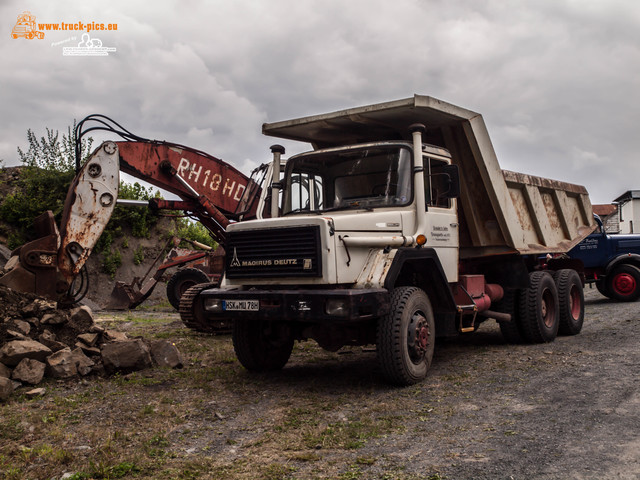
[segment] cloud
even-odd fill
[[[115,0],[107,4],[72,0],[57,3],[35,0],[28,6],[39,20],[118,22],[118,31],[96,34],[104,44],[118,50],[107,58],[66,58],[50,43],[70,37],[68,33],[48,33],[44,41],[9,38],[13,18],[25,8],[21,2],[11,0],[0,5],[0,48],[4,66],[0,74],[0,103],[4,108],[0,127],[0,159],[16,162],[15,146],[24,145],[27,127],[41,133],[47,127],[66,131],[66,126],[90,113],[105,113],[141,136],[187,144],[221,157],[243,170],[269,160],[268,146],[279,140],[261,136],[261,123],[407,97],[415,93],[430,95],[483,114],[502,167],[587,185],[595,204],[607,202],[619,195],[640,173],[636,158],[640,146],[635,130],[640,118],[637,92],[640,64],[637,32],[640,27],[640,4],[623,0],[541,1],[534,2],[411,0],[293,1],[159,1],[152,3]],[[309,147],[287,143],[288,153],[295,153]]]

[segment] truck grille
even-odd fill
[[[322,273],[320,231],[318,226],[308,226],[304,227],[294,227],[228,232],[226,247],[226,273],[228,278],[257,278],[288,277],[320,277]]]

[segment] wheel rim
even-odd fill
[[[571,316],[574,320],[578,320],[582,312],[581,300],[580,295],[578,288],[574,285],[571,289],[570,293],[571,311]]]
[[[546,327],[552,328],[555,322],[555,308],[553,296],[552,292],[548,289],[545,289],[542,296],[541,310],[543,321]]]
[[[180,296],[182,296],[188,289],[197,284],[197,282],[190,280],[186,280],[180,285],[178,289]]]
[[[414,364],[418,364],[424,360],[429,349],[430,337],[429,327],[427,318],[420,312],[415,312],[412,316],[409,325],[407,343],[409,356]]]
[[[635,278],[631,275],[626,273],[621,273],[614,276],[613,287],[616,293],[623,295],[628,295],[634,292],[636,288],[636,282]]]

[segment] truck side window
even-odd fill
[[[425,198],[428,206],[443,208],[451,208],[451,201],[447,194],[450,187],[450,182],[447,174],[442,171],[448,163],[426,157],[425,156],[424,161],[425,171],[424,169],[425,181]]]

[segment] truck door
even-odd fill
[[[425,246],[436,250],[445,273],[449,282],[456,282],[458,278],[459,232],[455,198],[451,198],[451,192],[452,184],[450,176],[445,172],[448,163],[442,160],[426,156],[424,158],[425,191],[427,226],[426,230],[427,242]]]

